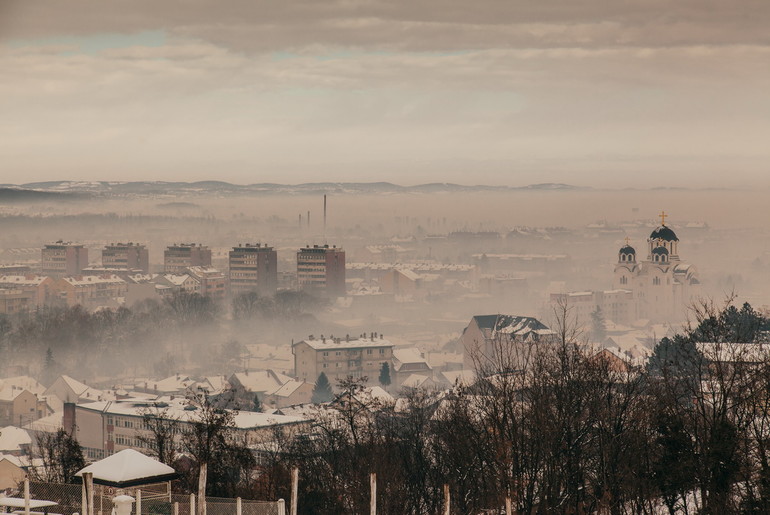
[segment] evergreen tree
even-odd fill
[[[333,397],[331,386],[325,373],[321,372],[319,375],[312,393],[312,403],[318,404],[331,401]]]
[[[253,402],[253,406],[252,411],[257,412],[263,412],[263,406],[258,394],[255,393]]]
[[[603,313],[600,306],[597,306],[595,310],[590,314],[591,318],[592,335],[594,342],[603,343],[606,338],[606,332],[605,321]]]
[[[379,381],[382,386],[386,387],[390,385],[391,381],[390,368],[388,363],[384,362],[382,365],[379,376]]]

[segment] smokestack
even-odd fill
[[[324,194],[323,218],[323,231],[324,243],[326,243],[326,233],[327,211],[327,196],[328,195]]]
[[[308,209],[307,214],[307,227],[310,228],[310,212]]]

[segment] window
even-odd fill
[[[379,349],[379,354],[384,355],[385,353],[385,349]]]
[[[367,355],[369,355],[373,354],[373,349],[367,349]]]

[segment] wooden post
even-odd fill
[[[83,473],[83,479],[87,485],[88,507],[88,515],[95,515],[94,492],[93,473]]]
[[[370,473],[370,515],[376,515],[376,491],[377,487],[376,482],[376,473]]]
[[[506,496],[505,501],[505,505],[506,515],[512,515],[512,507],[511,498],[510,496]]]
[[[24,515],[30,515],[30,491],[29,480],[27,477],[24,481]]]
[[[190,503],[189,501],[190,506],[189,511],[189,515],[195,515],[196,510],[195,507],[195,494],[190,493]]]
[[[292,468],[292,475],[291,498],[291,515],[297,515],[298,489],[298,468]]]
[[[207,463],[200,463],[199,475],[198,488],[198,496],[197,515],[206,515],[206,494],[207,472]]]
[[[451,505],[450,490],[448,484],[443,484],[444,502],[444,515],[450,515]]]
[[[242,502],[241,497],[237,497],[236,500],[236,515],[242,515]]]
[[[136,508],[136,515],[141,515],[142,513],[142,500],[141,495],[142,497],[141,489],[137,487],[135,496]]]
[[[173,515],[179,515],[179,504],[178,502],[174,502],[173,505]]]

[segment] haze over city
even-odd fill
[[[0,506],[31,515],[50,509],[57,515],[258,515],[719,514],[770,513],[770,229],[770,145],[770,3],[763,1],[404,1],[0,0],[0,442]]]

